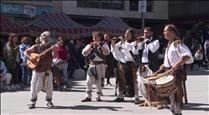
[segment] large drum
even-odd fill
[[[166,97],[176,92],[177,90],[177,88],[175,84],[175,80],[174,76],[170,75],[168,75],[158,78],[155,82],[157,83],[154,85],[156,89],[158,95],[162,97]]]

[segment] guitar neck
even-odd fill
[[[49,51],[53,49],[53,47],[51,47],[45,50],[45,51],[40,54],[40,56],[42,56],[49,52]]]

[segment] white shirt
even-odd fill
[[[118,61],[125,63],[129,61],[134,61],[134,60],[130,52],[130,51],[134,52],[132,51],[134,46],[133,42],[131,43],[130,43],[126,41],[122,43],[121,41],[117,43],[116,42],[115,47],[112,47],[112,44],[111,47],[111,51],[113,55],[114,58]]]
[[[152,53],[156,52],[159,48],[160,47],[159,40],[155,40],[151,42],[147,45],[146,43],[145,46],[145,47],[142,54],[142,63],[148,63],[149,62],[148,57],[148,52],[151,51]],[[148,39],[145,40],[145,41],[146,42]],[[152,39],[153,38],[149,39],[152,40]]]
[[[180,60],[181,60],[181,58],[185,56],[189,56],[191,58],[185,62],[187,63],[185,64],[189,64],[193,62],[193,58],[191,52],[188,47],[184,44],[178,44],[175,48],[174,43],[173,41],[170,45],[169,44],[167,48],[166,48],[164,60],[164,65],[165,67],[169,67],[172,66]]]
[[[133,43],[134,47],[133,48],[133,52],[136,56],[137,55],[140,53],[137,51],[142,50],[143,50],[144,41],[143,43],[143,41],[138,43],[135,41]],[[136,46],[138,47],[135,47]]]
[[[88,56],[89,55],[92,49],[92,47],[90,51],[90,52],[89,52],[86,54],[84,54],[85,50],[86,52],[88,48],[89,49],[91,46],[89,43],[82,51],[82,55],[84,56]],[[104,55],[109,55],[110,52],[108,44],[105,43],[101,46],[107,49],[108,51],[108,53],[105,53],[103,52]],[[95,61],[104,61],[104,60],[97,56],[92,60]]]

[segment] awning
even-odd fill
[[[66,15],[63,13],[46,13],[42,15],[37,19],[31,23],[25,26],[28,27],[33,32],[42,32],[46,30],[47,30],[58,33],[59,34],[67,34],[71,35],[80,34],[85,34],[86,31],[85,30],[86,27],[80,24],[79,24],[71,19]]]
[[[12,33],[10,32],[17,33],[23,33],[25,30],[23,27],[11,21],[4,16],[2,15],[0,15],[1,21],[0,20],[1,24],[1,28],[0,26],[1,32],[2,33]]]
[[[126,29],[130,28],[121,18],[117,17],[104,17],[101,21],[91,28],[94,28],[95,30],[104,32],[112,34],[118,34],[116,35],[121,34],[125,34],[123,33],[127,30]]]
[[[103,32],[112,34],[117,35],[124,35],[125,31],[129,28],[131,28],[131,27],[124,22],[121,18],[117,17],[104,17],[101,21],[94,26],[90,28],[94,28],[96,30],[101,31]],[[137,35],[139,31],[140,33],[140,30],[138,29],[132,28],[136,31]]]

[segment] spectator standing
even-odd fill
[[[60,64],[64,65],[62,67],[62,71],[64,78],[64,83],[65,81],[64,85],[64,88],[66,88],[70,85],[68,75],[68,70],[67,72],[68,66],[68,61],[67,61],[69,57],[68,49],[65,43],[66,43],[64,39],[63,37],[62,39],[61,35],[59,38],[58,36],[58,41],[59,41],[57,45],[55,46],[54,51],[54,57],[53,61],[54,60],[53,62],[55,65]]]
[[[12,75],[13,76],[12,81],[15,85],[16,88],[22,88],[20,87],[21,79],[21,72],[20,74],[21,70],[19,64],[19,53],[18,48],[19,50],[18,42],[18,38],[17,34],[13,33],[10,33],[8,42],[4,45],[3,54],[3,55],[6,60],[6,64],[8,68],[8,70]]]
[[[27,58],[24,54],[24,51],[29,48],[30,48],[29,41],[29,37],[25,36],[21,39],[21,45],[19,46],[20,60],[21,60],[20,63],[21,68],[22,72],[22,82],[24,85],[25,86],[29,85],[30,83],[30,72],[27,66]]]

